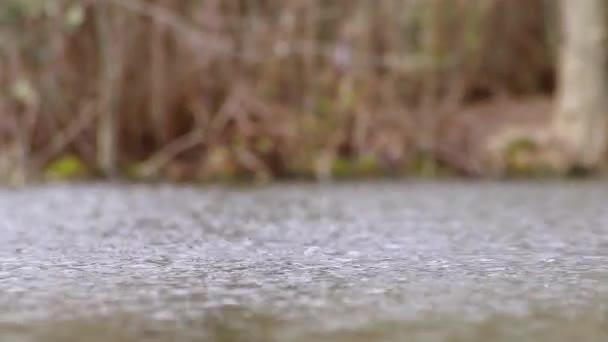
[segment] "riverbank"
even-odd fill
[[[302,137],[294,136],[287,145],[272,144],[258,150],[228,142],[209,149],[203,146],[181,146],[183,141],[173,142],[144,160],[135,160],[125,157],[118,170],[110,179],[137,182],[218,183],[264,183],[280,181],[306,181],[427,178],[431,179],[458,178],[481,179],[526,178],[567,178],[583,176],[582,170],[570,170],[563,168],[569,161],[560,154],[553,154],[553,161],[538,146],[539,138],[550,124],[553,99],[545,97],[494,100],[443,112],[441,121],[434,126],[431,145],[424,151],[399,140],[408,135],[400,131],[380,149],[371,141],[366,153],[354,153],[339,146],[351,144],[346,140],[331,148],[319,146],[313,149],[298,142]],[[0,159],[0,179],[6,184],[25,184],[29,182],[97,180],[109,178],[96,168],[94,162],[77,154],[60,155],[44,164],[21,170],[15,156],[5,150]],[[387,131],[370,131],[383,138]]]

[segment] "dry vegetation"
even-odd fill
[[[165,177],[194,180],[291,177],[337,177],[385,174],[439,173],[443,167],[466,174],[484,174],[484,167],[472,152],[479,143],[474,136],[485,131],[486,123],[510,116],[509,107],[536,117],[544,114],[518,106],[501,107],[503,103],[552,95],[555,67],[555,0],[310,0],[4,0],[0,5],[0,154],[0,178],[16,183],[37,176],[94,175],[118,175],[142,178]],[[479,102],[493,102],[487,111]]]

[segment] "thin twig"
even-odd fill
[[[207,33],[194,25],[188,24],[183,18],[169,10],[163,8],[163,7],[138,0],[97,0],[95,1],[109,3],[115,6],[129,11],[149,18],[175,32],[177,37],[188,42],[193,47],[199,50],[216,53],[228,53],[233,50],[229,40],[218,36]]]
[[[53,158],[59,154],[95,122],[99,112],[94,110],[93,109],[93,102],[85,102],[81,111],[76,119],[72,120],[66,128],[55,136],[51,141],[34,159],[34,169],[38,170],[39,169]]]
[[[187,150],[195,147],[203,143],[203,135],[200,130],[196,129],[174,140],[157,152],[150,158],[144,162],[142,164],[139,175],[140,176],[145,178],[154,176],[166,165],[176,158],[176,156]]]

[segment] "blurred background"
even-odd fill
[[[546,176],[571,174],[575,171],[601,169],[605,155],[606,107],[606,20],[608,12],[603,0],[566,1],[548,0],[150,0],[2,0],[0,10],[0,180],[16,185],[30,180],[114,177],[135,180],[206,181],[266,181],[276,179],[347,179],[369,177],[429,176]]]

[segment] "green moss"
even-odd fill
[[[82,160],[76,156],[72,155],[66,155],[59,158],[50,163],[46,168],[44,174],[46,179],[57,180],[68,180],[80,178],[88,176],[90,174],[88,169]]]
[[[510,143],[506,149],[504,154],[505,176],[511,177],[536,178],[552,178],[566,176],[561,170],[550,164],[546,159],[548,151],[538,147],[535,142],[530,139],[524,138],[520,138]]]
[[[333,177],[337,179],[344,179],[366,177],[370,177],[379,174],[381,170],[376,159],[372,157],[364,157],[355,159],[343,158],[337,158],[333,163],[331,172]]]
[[[409,172],[416,176],[423,177],[433,177],[437,176],[440,172],[440,166],[432,154],[427,152],[421,151],[414,158],[411,164]]]
[[[531,139],[525,138],[519,138],[510,143],[507,147],[506,151],[506,155],[507,161],[514,157],[519,153],[527,151],[531,151],[536,150],[536,145]]]
[[[437,165],[435,161],[431,156],[427,155],[419,155],[415,160],[413,164],[413,173],[418,176],[430,177],[435,175],[437,172]]]
[[[148,178],[145,173],[145,166],[143,163],[139,162],[135,162],[125,166],[122,171],[125,177],[131,180],[143,180],[147,178]]]
[[[542,167],[539,163],[537,156],[537,146],[531,139],[523,138],[519,138],[510,143],[507,147],[504,153],[504,158],[507,176],[524,177],[531,177],[541,172]]]

